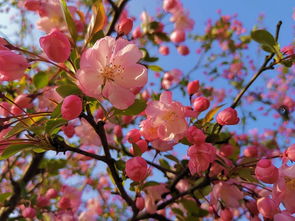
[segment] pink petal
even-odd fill
[[[125,67],[125,71],[120,75],[118,74],[114,79],[116,83],[125,88],[129,88],[140,87],[144,86],[147,82],[147,70],[143,65],[135,64],[133,65],[132,65]]]

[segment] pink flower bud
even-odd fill
[[[220,151],[220,155],[221,155],[225,157],[231,156],[233,154],[234,148],[231,144],[225,144],[221,146]]]
[[[65,125],[61,128],[65,135],[69,138],[73,137],[75,133],[75,129],[73,124],[67,123],[69,124]]]
[[[291,45],[287,46],[286,46],[281,49],[282,52],[287,55],[291,55],[295,54],[295,46]]]
[[[81,114],[82,110],[82,102],[81,98],[76,95],[72,95],[65,97],[61,107],[61,109],[62,117],[67,120],[71,120],[76,118]]]
[[[177,50],[179,54],[185,56],[189,54],[190,52],[189,48],[188,47],[184,45],[181,45],[177,47]]]
[[[69,198],[65,197],[61,197],[61,198],[58,203],[58,208],[66,210],[67,209],[71,208],[71,200]]]
[[[294,144],[290,146],[289,146],[287,150],[286,151],[286,156],[287,156],[289,160],[294,161],[295,161],[295,144]]]
[[[187,131],[187,137],[188,141],[192,144],[200,144],[205,142],[206,137],[202,130],[197,128],[198,127],[192,126],[190,126]]]
[[[55,29],[47,35],[43,37],[41,37],[39,41],[41,47],[48,57],[51,60],[55,62],[61,63],[66,61],[69,57],[71,52],[71,45],[69,40],[67,36],[60,31],[56,29]]]
[[[267,159],[261,159],[257,164],[255,170],[255,174],[257,178],[257,179],[269,184],[272,184],[276,182],[278,178],[279,173],[278,172],[278,168],[277,168],[272,164],[271,160]]]
[[[48,189],[45,195],[46,197],[52,199],[57,197],[58,195],[58,193],[55,189],[51,188],[49,189]]]
[[[171,33],[170,38],[172,42],[176,43],[180,43],[184,41],[185,41],[186,35],[185,37],[185,32],[182,30],[175,30],[175,31]]]
[[[139,130],[137,129],[133,129],[131,130],[127,133],[126,138],[127,139],[129,143],[134,143],[138,141],[140,139],[141,135]]]
[[[13,113],[15,115],[21,115],[19,114],[23,113],[23,109],[27,108],[31,108],[33,106],[32,103],[32,99],[26,94],[22,94],[18,96],[17,96],[14,101],[15,105],[14,103],[11,108],[11,113]]]
[[[137,141],[136,144],[139,148],[141,151],[141,153],[143,153],[147,151],[148,151],[148,145],[146,141],[141,139]]]
[[[143,197],[137,197],[136,200],[136,206],[140,211],[144,209],[145,205],[145,201]]]
[[[22,210],[22,216],[25,218],[29,218],[33,219],[36,215],[36,210],[34,208],[30,207],[26,207],[26,208]]]
[[[24,7],[28,10],[32,11],[36,11],[40,9],[41,5],[41,1],[37,0],[25,0],[24,5]]]
[[[142,37],[142,33],[140,27],[139,27],[135,28],[135,29],[132,34],[133,38],[136,38],[134,39]]]
[[[163,3],[163,9],[166,11],[170,11],[177,5],[177,1],[175,0],[164,0]]]
[[[217,119],[218,124],[223,125],[233,125],[238,124],[240,119],[239,119],[237,115],[237,111],[234,109],[230,107],[223,110],[224,111],[219,112],[216,119]]]
[[[193,102],[193,107],[195,111],[200,112],[204,111],[209,108],[210,104],[210,102],[207,98],[203,97],[200,97],[196,98]]]
[[[257,200],[257,206],[258,210],[262,215],[263,216],[267,218],[273,218],[273,217],[278,211],[277,212],[277,207],[272,199],[268,197],[264,197]]]
[[[233,215],[230,209],[226,208],[227,209],[222,210],[220,214],[221,221],[232,221],[233,217]]]
[[[0,105],[0,115],[4,117],[7,117],[10,113],[9,114],[11,106],[8,102],[1,102]]]
[[[165,46],[160,46],[159,49],[159,53],[165,56],[169,54],[170,52],[169,47]]]
[[[37,201],[37,205],[40,207],[46,207],[50,205],[50,199],[48,197],[44,196],[38,196]]]
[[[199,82],[200,81],[197,80],[189,82],[187,86],[187,90],[189,95],[195,94],[199,89]]]
[[[115,125],[113,129],[113,131],[117,138],[122,138],[123,134],[122,136],[122,127],[119,125]]]
[[[148,170],[146,161],[141,157],[135,157],[131,159],[130,159],[126,162],[126,166],[125,171],[128,177],[134,181],[139,182],[143,181],[147,176]]]
[[[21,55],[19,55],[9,50],[0,50],[0,81],[11,81],[19,79],[23,76],[25,71],[29,66],[29,65],[26,59]]]
[[[247,157],[257,157],[258,153],[257,148],[256,146],[248,146],[244,151],[244,155]]]
[[[133,25],[133,20],[129,18],[125,18],[121,20],[118,25],[118,33],[121,34],[128,35],[132,29]]]

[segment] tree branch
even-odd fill
[[[112,34],[113,31],[114,33],[115,26],[120,17],[121,14],[124,9],[125,5],[127,4],[128,0],[121,0],[117,7],[115,9],[113,6],[114,12],[114,14],[111,22],[106,33],[107,37],[108,36]],[[114,5],[110,3],[112,6]],[[108,1],[111,2],[113,1]]]
[[[35,176],[40,173],[41,170],[38,167],[44,156],[44,152],[39,154],[34,154],[33,158],[29,167],[22,178],[17,182],[16,182],[12,180],[13,191],[13,195],[6,201],[3,208],[2,209],[0,217],[0,221],[4,221],[8,220],[9,215],[13,212],[19,201],[21,197],[21,188],[22,186],[26,186],[29,181]]]

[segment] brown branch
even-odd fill
[[[33,158],[29,167],[22,178],[20,180],[16,182],[13,180],[11,180],[13,188],[13,194],[5,203],[1,211],[0,217],[0,221],[4,221],[8,220],[9,215],[13,212],[19,201],[21,197],[21,187],[23,186],[25,187],[30,180],[35,176],[41,172],[41,171],[38,167],[44,156],[44,152],[39,154],[34,154]]]
[[[114,13],[112,14],[114,14],[111,22],[106,33],[107,36],[111,35],[114,32],[115,26],[120,17],[121,14],[124,9],[126,4],[127,4],[128,0],[121,0],[117,7],[115,9],[113,6]]]
[[[273,65],[267,66],[267,65],[272,59],[275,55],[275,53],[271,53],[270,55],[265,57],[264,63],[262,65],[256,73],[251,79],[245,87],[246,88],[243,88],[234,100],[233,104],[231,106],[232,108],[236,108],[245,92],[248,90],[248,89],[254,82],[264,71],[269,70],[274,68],[275,63],[271,64]],[[275,39],[278,40],[280,28],[282,24],[282,21],[279,21],[277,25]]]
[[[96,123],[89,109],[89,106],[86,106],[87,115],[83,113],[81,115],[94,129],[99,136],[104,150],[105,156],[105,161],[107,164],[109,168],[112,175],[114,181],[119,191],[122,198],[126,201],[128,205],[132,207],[133,212],[136,214],[138,213],[138,210],[135,204],[135,203],[128,194],[125,189],[122,182],[123,182],[119,175],[115,165],[115,160],[111,157],[110,150],[107,139],[104,127],[105,122],[104,121],[100,121]]]

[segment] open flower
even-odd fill
[[[143,65],[137,64],[138,60],[142,57],[142,53],[137,47],[137,46],[124,39],[120,39],[116,40],[112,37],[106,36],[95,43],[93,47],[84,52],[81,58],[80,65],[80,69],[77,74],[78,83],[82,91],[88,96],[100,99],[102,97],[107,98],[113,106],[119,109],[125,109],[134,103],[135,95],[129,90],[138,87],[143,87],[147,81],[147,70]]]

